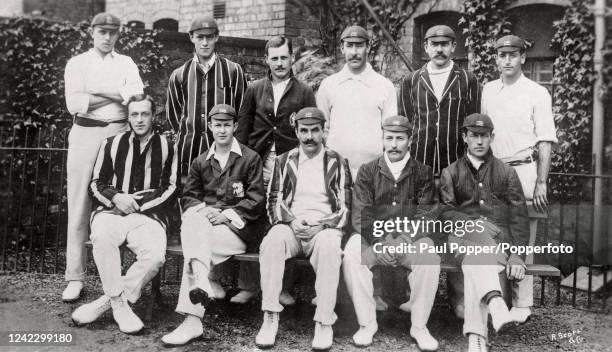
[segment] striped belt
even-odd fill
[[[127,122],[127,119],[110,120],[106,120],[94,119],[78,115],[75,115],[74,120],[74,124],[84,127],[105,127],[112,123],[123,123]]]

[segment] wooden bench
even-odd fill
[[[159,306],[162,302],[161,283],[161,275],[157,274],[151,283],[151,294],[146,302],[145,319],[146,321],[150,321],[152,317],[153,306],[156,302]],[[560,270],[551,265],[541,264],[527,264],[526,274],[543,277],[560,277]],[[231,258],[234,260],[246,262],[259,262],[259,253],[246,253],[244,254],[235,255]],[[169,245],[166,250],[167,255],[182,256],[183,253],[181,245]],[[461,270],[460,266],[446,263],[441,263],[441,272],[460,272]],[[292,261],[298,265],[310,265],[308,259],[304,258],[293,258]],[[85,244],[87,248],[92,248],[92,243],[88,240]]]

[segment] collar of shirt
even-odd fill
[[[200,63],[199,59],[197,55],[198,54],[194,54],[194,61],[201,67],[205,74],[206,73],[207,73],[213,65],[215,62],[217,55],[216,57],[216,53],[213,53],[209,59],[209,60],[204,63]]]
[[[479,169],[487,160],[487,158],[486,157],[480,160],[476,158],[470,154],[466,152],[467,158],[475,170],[480,170]]]
[[[237,140],[233,137],[232,143],[231,147],[230,152],[234,152],[240,156],[242,156],[242,154],[240,146]],[[206,157],[206,160],[208,160],[214,155],[215,155],[216,146],[216,142],[214,142],[210,148]]]
[[[384,155],[384,159],[392,174],[396,180],[398,179],[409,160],[410,158],[410,153],[406,153],[406,154],[403,159],[399,160],[400,161],[392,162],[388,157],[388,155],[385,151]]]
[[[450,60],[450,64],[448,67],[440,69],[433,68],[431,61],[427,63],[427,70],[430,75],[442,74],[450,72],[453,69],[454,65],[454,61],[452,60]]]
[[[117,54],[115,50],[113,49],[111,52],[104,56],[101,56],[94,48],[90,48],[89,51],[91,55],[96,58],[103,61],[106,60],[113,60],[116,56]]]
[[[503,75],[502,77],[501,75],[499,80],[494,81],[496,84],[495,88],[495,92],[498,93],[503,89],[511,89],[520,88],[522,84],[526,81],[526,78],[522,72],[520,76],[517,80],[517,81],[510,85],[505,85],[503,82]]]
[[[131,138],[136,142],[138,142],[138,144],[142,144],[139,137],[132,131],[131,134]],[[149,144],[149,143],[151,139],[155,134],[154,132],[150,134],[144,142],[145,145]]]
[[[298,155],[299,161],[298,166],[306,162],[319,162],[323,163],[324,148],[322,145],[318,154],[314,156],[311,158],[308,157],[301,146],[299,148],[299,157]]]
[[[338,72],[339,82],[340,84],[348,80],[352,79],[363,83],[368,86],[368,79],[375,73],[370,63],[366,63],[366,67],[361,73],[357,74],[352,73],[349,68],[347,64],[345,64],[341,71]]]

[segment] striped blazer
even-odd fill
[[[461,157],[464,153],[464,145],[460,132],[461,126],[466,116],[480,111],[480,88],[475,76],[454,64],[445,87],[441,102],[436,98],[430,78],[425,64],[422,68],[405,76],[400,84],[399,109],[399,114],[408,117],[413,125],[412,135],[411,154],[417,160],[432,167],[434,174],[439,175],[443,169]]]
[[[179,159],[179,171],[181,175],[186,175],[193,160],[209,148],[214,141],[211,133],[207,128],[206,124],[208,113],[215,104],[229,104],[239,111],[246,88],[246,78],[241,66],[217,54],[215,62],[206,75],[195,58],[192,58],[171,73],[168,84],[166,107],[166,117],[173,130],[178,136],[177,140]]]
[[[140,151],[140,143],[133,132],[128,131],[105,139],[102,143],[94,166],[92,180],[90,184],[90,192],[96,204],[92,219],[98,212],[113,209],[114,205],[111,199],[118,193],[132,194],[139,193],[143,198],[137,201],[140,206],[140,212],[157,220],[165,227],[174,208],[171,203],[176,200],[177,155],[175,146],[164,137],[154,133],[150,138],[144,149]]]
[[[297,171],[299,163],[299,146],[277,157],[271,179],[268,186],[267,201],[267,212],[272,225],[280,223],[289,223],[295,219],[291,209],[297,181]],[[323,158],[325,174],[324,179],[327,194],[333,214],[326,218],[326,224],[331,227],[342,229],[349,224],[352,196],[352,179],[348,162],[336,152],[326,148]],[[308,180],[302,180],[299,182],[308,182]]]

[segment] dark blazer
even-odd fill
[[[256,81],[248,86],[238,116],[238,126],[235,136],[238,140],[252,148],[264,159],[274,142],[277,156],[297,147],[298,143],[294,129],[290,123],[290,116],[305,107],[316,107],[315,97],[310,87],[293,76],[291,77],[281,98],[276,114],[274,114],[274,100],[270,74],[269,76]]]
[[[528,244],[529,226],[527,208],[521,184],[517,174],[513,167],[509,166],[489,153],[484,164],[483,163],[477,171],[465,155],[442,171],[439,190],[442,209],[441,218],[445,220],[475,220],[483,217],[497,226],[504,230],[498,240],[515,245],[524,245]]]
[[[433,175],[431,167],[424,165],[411,157],[402,171],[396,182],[385,160],[384,155],[360,167],[355,181],[352,220],[353,229],[359,233],[371,244],[382,241],[385,237],[374,237],[373,232],[373,224],[375,220],[394,220],[399,218],[436,220],[436,206],[437,200]],[[429,235],[426,233],[418,233],[413,236],[413,240]]]
[[[213,157],[207,158],[209,153],[203,153],[193,161],[184,187],[181,202],[183,212],[191,207],[204,202],[209,206],[223,210],[232,209],[245,221],[245,227],[241,229],[232,228],[250,249],[258,246],[266,227],[261,222],[267,223],[265,216],[265,193],[263,185],[262,168],[262,162],[257,153],[240,143],[241,155],[231,151],[225,168],[221,169],[217,160]],[[263,230],[258,226],[264,226]]]
[[[461,138],[460,128],[466,116],[480,111],[480,88],[476,78],[472,73],[466,71],[455,64],[449,75],[441,101],[437,100],[425,65],[420,69],[405,76],[400,85],[399,106],[398,110],[399,114],[407,117],[413,123],[411,154],[417,160],[432,167],[435,174],[439,175],[440,171],[462,156],[464,152],[464,144]]]

